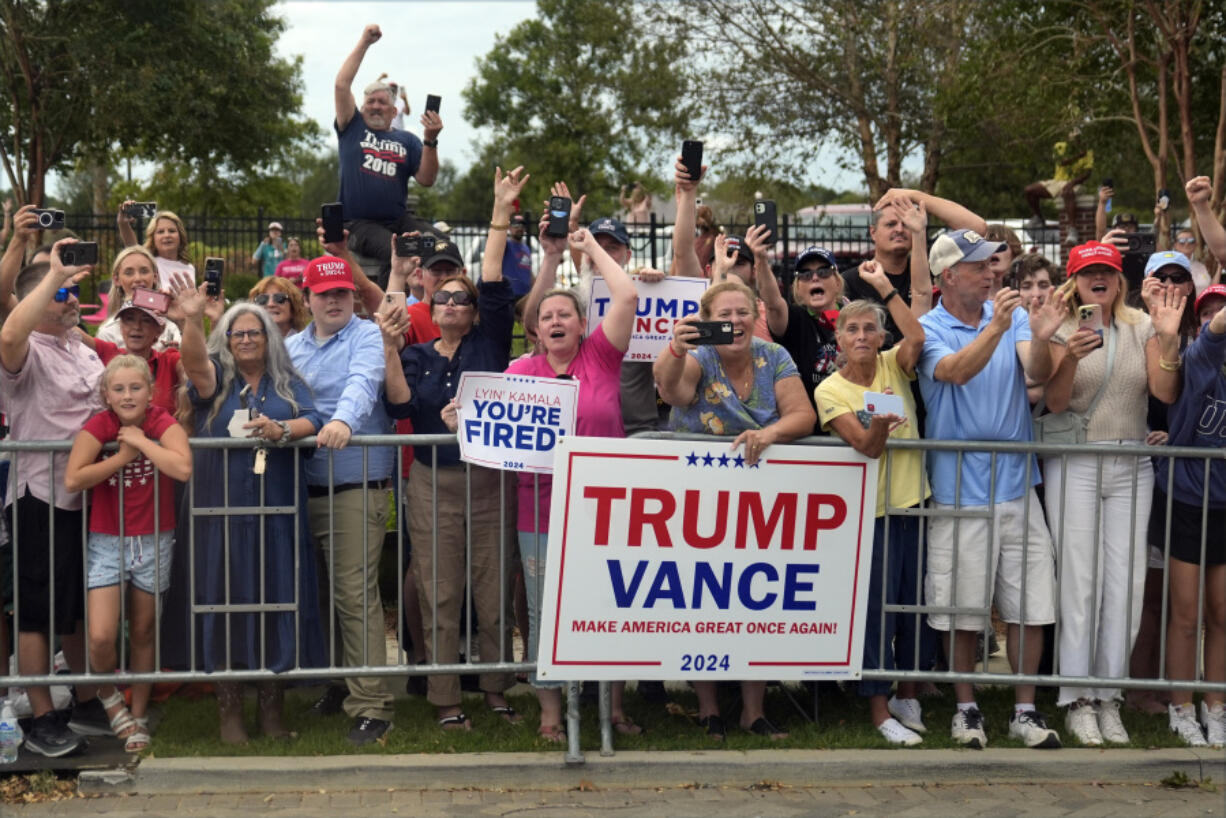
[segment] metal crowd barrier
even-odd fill
[[[155,625],[155,672],[133,672],[126,666],[126,633],[121,626],[118,673],[94,674],[87,661],[84,671],[55,675],[49,666],[45,672],[17,675],[17,668],[11,668],[8,676],[0,676],[0,686],[27,686],[61,684],[95,684],[101,682],[166,682],[335,679],[353,676],[398,676],[497,672],[516,673],[533,671],[533,665],[523,661],[473,661],[472,532],[467,530],[465,549],[467,586],[463,603],[468,622],[461,636],[466,662],[416,665],[405,652],[403,578],[408,567],[404,561],[405,527],[402,520],[405,481],[400,478],[400,447],[454,445],[455,437],[447,435],[384,435],[354,437],[349,445],[363,448],[363,470],[369,475],[369,447],[398,446],[390,487],[396,494],[396,581],[397,647],[394,661],[384,656],[384,664],[364,650],[361,666],[341,666],[335,652],[335,622],[334,579],[329,575],[329,598],[325,611],[322,599],[320,615],[328,644],[328,662],[326,667],[303,667],[296,643],[294,667],[278,673],[259,668],[230,667],[207,672],[196,666],[194,617],[199,614],[225,614],[228,629],[231,615],[257,614],[260,618],[261,658],[265,650],[264,618],[270,614],[293,612],[297,637],[301,618],[297,597],[301,527],[295,525],[295,599],[291,604],[262,601],[255,603],[231,603],[227,564],[224,604],[193,604],[189,651],[190,665],[183,669],[162,670],[162,635],[166,625],[159,616]],[[1175,689],[1226,692],[1226,683],[1201,680],[1204,659],[1198,649],[1194,680],[1165,679],[1167,606],[1170,588],[1164,581],[1159,639],[1158,678],[1102,678],[1091,676],[1061,676],[1058,654],[1051,674],[1035,674],[988,672],[986,667],[987,637],[984,633],[984,672],[963,673],[927,668],[912,670],[888,670],[864,667],[863,679],[901,681],[964,682],[993,685],[1052,685],[1170,690]],[[960,472],[963,457],[970,452],[989,452],[993,472],[999,456],[1007,454],[1032,454],[1044,458],[1060,458],[1066,463],[1069,456],[1090,455],[1098,458],[1098,481],[1101,485],[1103,457],[1137,457],[1202,460],[1207,486],[1211,462],[1226,459],[1226,450],[1128,445],[1100,445],[1060,446],[1010,443],[926,440],[890,441],[881,466],[891,480],[889,451],[918,450],[925,463],[932,451],[955,452]],[[260,496],[252,499],[252,505],[194,507],[196,472],[186,487],[186,501],[179,511],[181,532],[185,506],[191,520],[208,517],[294,515],[306,513],[296,505],[271,506],[264,503],[262,480]],[[510,567],[517,544],[508,535],[507,515],[517,506],[514,489],[502,480],[500,501],[503,508],[499,539],[499,610],[504,618],[510,614]],[[951,606],[940,608],[924,604],[910,605],[882,604],[882,623],[887,613],[918,617],[933,613],[990,617],[991,609],[958,607],[956,598]],[[193,438],[190,443],[197,457],[217,449],[225,467],[231,457],[250,457],[251,441],[219,438]],[[566,757],[567,763],[581,763],[578,699],[578,682],[569,684],[567,710],[569,747]],[[0,453],[10,457],[17,452],[42,452],[52,463],[55,454],[70,451],[71,442],[24,442],[0,440]],[[608,683],[601,683],[599,695],[602,754],[612,754],[612,735]],[[1197,633],[1202,633],[1205,620],[1205,544],[1207,531],[1202,523],[1201,540],[1201,577],[1198,602]],[[437,463],[433,465],[436,494],[432,542],[413,544],[414,549],[432,548],[435,570],[433,581],[437,582],[438,550]],[[15,514],[6,518],[10,533],[9,555],[14,579],[18,576],[18,545],[24,533],[15,529]],[[301,478],[300,459],[315,446],[314,437],[293,443],[295,495]],[[176,554],[188,559],[193,572],[196,561],[195,524],[188,527],[187,543],[176,543]],[[886,514],[931,518],[936,512],[927,503],[913,509],[887,507]],[[638,436],[663,439],[706,439],[702,436],[660,432]],[[1141,468],[1151,468],[1138,460],[1132,471],[1132,498],[1135,505]],[[1164,569],[1169,577],[1170,549],[1169,512],[1163,549]],[[840,440],[829,438],[808,438],[797,442],[802,445],[843,445]],[[87,502],[82,515],[82,559],[84,563],[89,512]],[[991,508],[986,512],[974,509],[957,509],[952,516],[970,518],[991,514]],[[159,612],[165,597],[186,591],[173,585],[159,595]],[[506,629],[500,621],[500,656],[507,655]],[[437,651],[438,621],[435,615],[435,628],[427,636]],[[466,520],[471,506],[471,486],[466,477]],[[927,530],[921,525],[919,548],[925,554]],[[379,565],[364,564],[363,581],[369,579],[369,571],[379,571]],[[17,484],[16,461],[11,462],[10,486]],[[1034,467],[1034,458],[1027,457],[1026,473],[1028,483]],[[335,496],[329,492],[329,516],[335,512]],[[21,600],[15,598],[13,622],[15,628]],[[1044,514],[1043,509],[1027,505],[1026,514]],[[326,449],[312,452],[314,457],[332,457]],[[1174,475],[1165,487],[1169,505]],[[1062,513],[1052,525],[1059,531],[1064,523]],[[1057,612],[1055,639],[1058,644],[1061,623]],[[920,652],[920,628],[916,629],[915,651]],[[49,514],[49,534],[54,532],[54,515]],[[265,547],[262,528],[259,546],[262,558]],[[1132,611],[1132,584],[1130,580],[1128,610]],[[367,533],[363,527],[362,547],[368,546]],[[228,496],[228,477],[222,486],[223,496]],[[1023,542],[1023,553],[1030,547],[1028,535]],[[916,599],[922,599],[922,587],[916,587]],[[1024,653],[1024,630],[1018,654]],[[48,634],[53,637],[53,624],[48,621]],[[88,635],[88,613],[86,609],[85,631]],[[1103,522],[1096,516],[1096,532]],[[64,489],[53,487],[53,497]],[[227,644],[226,666],[231,663]],[[1061,565],[1060,554],[1056,554],[1056,566]],[[52,544],[51,565],[56,560]],[[194,581],[194,573],[189,572],[189,584]],[[1057,583],[1056,594],[1058,612],[1059,587]],[[1203,504],[1208,504],[1207,487]],[[261,581],[261,598],[266,585]],[[363,627],[369,624],[363,613]],[[949,663],[952,668],[954,657],[949,656]],[[884,648],[884,629],[880,648]],[[225,527],[228,545],[229,526]],[[364,499],[363,510],[369,510]],[[916,584],[922,584],[922,573]],[[155,510],[157,486],[155,479]]]

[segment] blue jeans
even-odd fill
[[[875,519],[872,562],[866,611],[863,653],[863,670],[898,669],[911,670],[922,666],[921,660],[934,646],[927,644],[931,638],[923,633],[921,614],[882,612],[883,600],[888,604],[914,605],[919,603],[922,575],[919,547],[920,518],[905,516],[882,516]],[[860,680],[859,689],[860,696],[889,695],[893,683],[887,680]]]
[[[541,614],[540,607],[544,586],[548,535],[547,531],[539,533],[519,531],[517,535],[523,569],[528,607],[530,628],[527,661],[535,663],[538,655]],[[538,688],[562,688],[565,682],[551,680],[547,681],[539,679],[534,671],[530,679],[531,685]]]

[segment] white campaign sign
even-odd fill
[[[461,375],[457,396],[460,407],[458,415],[461,460],[496,469],[548,473],[552,471],[555,447],[560,439],[574,434],[577,398],[580,385],[577,380],[478,372],[466,372]]]
[[[763,461],[751,468],[729,440],[673,441],[565,437],[556,449],[547,563],[542,607],[538,675],[553,680],[859,678],[862,660],[863,621],[871,566],[878,463],[846,447],[770,446]]]
[[[634,275],[638,298],[634,328],[624,361],[653,361],[671,338],[673,326],[677,319],[698,312],[700,299],[710,283],[707,279],[688,277],[668,277],[658,283],[646,283]],[[608,310],[610,295],[606,282],[599,276],[592,279],[591,299],[588,306],[587,325],[589,332],[593,330]]]

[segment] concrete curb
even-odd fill
[[[1029,751],[1009,748],[981,750],[858,750],[648,751],[621,752],[606,758],[590,752],[586,764],[567,768],[560,753],[497,753],[372,756],[179,758],[145,759],[131,775],[121,771],[83,772],[79,781],[82,792],[164,794],[381,790],[536,789],[571,789],[584,784],[597,787],[675,787],[689,785],[746,787],[764,780],[790,786],[914,784],[1102,782],[1125,783],[1157,782],[1178,771],[1193,779],[1226,780],[1226,753],[1186,749]]]

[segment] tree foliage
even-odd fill
[[[517,25],[477,62],[477,74],[464,91],[465,115],[473,124],[493,131],[480,150],[480,158],[509,168],[522,164],[534,175],[522,197],[532,204],[546,197],[549,183],[559,179],[567,181],[573,191],[589,193],[588,214],[612,212],[618,186],[662,165],[667,169],[687,132],[689,108],[676,64],[684,51],[682,44],[646,29],[631,0],[538,0],[536,16]],[[489,203],[493,164],[486,168],[474,168],[473,181],[484,178],[484,184],[471,189]],[[458,184],[465,188],[466,175]]]
[[[277,156],[314,135],[316,127],[298,115],[301,87],[299,62],[278,59],[272,48],[286,24],[271,12],[273,0],[40,0],[0,0],[0,88],[8,104],[0,107],[0,161],[20,200],[42,201],[47,171],[68,167],[78,157],[105,166],[116,148],[133,157],[162,163],[171,177],[201,186],[226,175],[236,183],[268,175]]]

